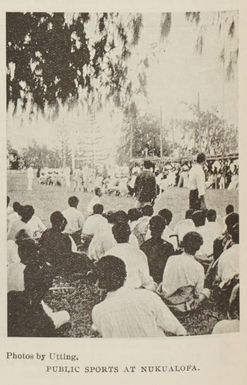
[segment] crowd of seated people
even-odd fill
[[[46,228],[32,206],[14,202],[12,208],[8,197],[7,204],[8,233],[7,238],[8,310],[8,333],[12,336],[56,336],[60,327],[70,321],[70,315],[64,310],[55,313],[45,302],[45,296],[55,278],[60,276],[66,279],[73,274],[79,275],[83,281],[91,277],[91,284],[95,284],[104,293],[103,300],[92,308],[92,328],[104,337],[138,337],[176,335],[187,335],[186,331],[180,320],[181,315],[192,313],[204,306],[214,297],[220,306],[224,303],[225,323],[214,327],[214,333],[228,331],[238,330],[238,322],[227,319],[233,317],[232,308],[236,309],[238,296],[236,292],[239,284],[239,216],[232,205],[227,205],[224,219],[218,217],[214,209],[196,211],[188,210],[183,214],[184,218],[172,227],[173,213],[167,207],[155,213],[152,206],[146,205],[139,209],[133,208],[126,212],[122,210],[105,212],[101,201],[97,200],[86,220],[78,208],[79,199],[73,196],[68,199],[68,207],[62,211],[55,211],[50,216],[50,227]]]

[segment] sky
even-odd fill
[[[172,26],[169,36],[161,42],[160,33],[160,14],[156,13],[143,14],[143,27],[138,45],[134,49],[132,55],[128,61],[129,77],[137,86],[137,75],[141,59],[148,58],[149,67],[145,69],[147,78],[146,90],[148,97],[136,96],[135,98],[138,109],[144,114],[148,112],[159,116],[161,110],[164,125],[172,118],[185,119],[190,116],[187,104],[196,104],[200,98],[200,106],[201,110],[215,108],[221,117],[230,123],[238,124],[238,83],[237,68],[235,69],[234,76],[230,81],[226,80],[226,72],[219,57],[222,46],[229,54],[231,46],[237,47],[238,42],[236,34],[234,39],[222,39],[217,22],[217,14],[207,13],[201,14],[201,22],[198,26],[185,20],[185,13],[177,13],[172,15]],[[7,135],[13,146],[18,149],[31,143],[33,139],[41,144],[45,144],[49,147],[53,147],[57,144],[59,131],[63,126],[70,131],[75,130],[80,131],[88,127],[88,116],[79,104],[73,111],[60,110],[58,118],[53,121],[49,121],[44,117],[39,115],[30,120],[26,113],[19,112],[13,116],[11,106],[7,114]],[[108,105],[103,108],[96,116],[96,124],[102,135],[102,145],[115,153],[121,136],[122,113]],[[196,39],[203,24],[204,45],[201,56],[195,52]],[[227,12],[224,17],[228,17],[227,26],[235,13]]]

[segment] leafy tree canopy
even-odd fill
[[[116,104],[121,104],[120,94],[126,82],[127,70],[126,61],[131,54],[131,50],[138,42],[142,25],[142,18],[140,14],[130,14],[123,17],[117,13],[107,13],[97,14],[81,13],[67,15],[63,13],[7,13],[6,19],[7,31],[7,103],[13,102],[16,110],[19,101],[23,109],[27,108],[29,102],[32,114],[35,108],[43,112],[47,106],[57,111],[60,103],[73,103],[78,100],[82,90],[86,90],[87,103],[96,101],[100,105],[102,101],[102,96],[99,92],[99,87],[104,90],[105,99],[113,97]]]

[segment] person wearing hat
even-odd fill
[[[203,166],[206,160],[205,153],[201,153],[197,155],[196,163],[192,166],[192,167],[189,173],[189,179],[188,186],[190,191],[189,196],[189,208],[195,210],[202,210],[206,209],[205,196],[205,174],[203,168]]]

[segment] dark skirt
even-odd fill
[[[195,210],[200,210],[201,206],[201,203],[199,197],[198,189],[194,189],[196,190],[190,190],[189,199],[189,208]]]

